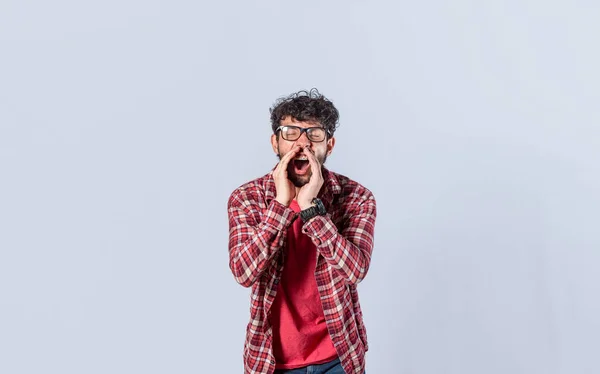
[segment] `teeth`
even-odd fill
[[[307,157],[298,157],[300,158],[296,158],[295,160],[299,160],[304,161],[308,160]]]

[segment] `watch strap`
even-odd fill
[[[318,215],[325,215],[326,211],[323,204],[321,200],[315,197],[312,201],[315,205],[308,208],[300,212],[300,216],[303,221],[306,221]]]

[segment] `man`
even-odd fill
[[[244,348],[244,368],[246,374],[298,373],[361,374],[365,373],[365,352],[369,349],[356,286],[367,274],[372,253],[376,206],[373,194],[359,183],[322,167],[335,145],[334,135],[339,115],[334,105],[314,88],[310,92],[302,91],[277,101],[271,111],[272,134],[271,144],[280,161],[267,175],[249,182],[234,190],[228,201],[229,233],[229,266],[237,282],[246,287],[252,287],[250,316]]]

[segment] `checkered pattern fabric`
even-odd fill
[[[314,217],[303,224],[302,232],[309,236],[316,246],[318,252],[315,276],[328,330],[344,369],[347,374],[362,374],[365,370],[365,352],[369,349],[356,286],[367,275],[373,248],[376,205],[372,192],[351,179],[323,168],[324,185],[319,195],[327,210],[327,215]],[[285,261],[285,248],[287,229],[295,219],[300,219],[297,213],[275,200],[276,192],[272,171],[266,175],[245,184],[233,191],[228,202],[229,234],[229,265],[236,281],[246,287],[252,287],[250,314],[250,321],[247,325],[243,356],[245,374],[272,374],[276,368],[272,348],[272,326],[270,322],[270,308],[274,300]]]

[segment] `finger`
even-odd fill
[[[286,175],[287,177],[287,167],[289,162],[300,150],[300,146],[296,145],[281,158],[280,161],[276,167],[274,172],[278,175],[278,174],[283,173],[285,177]]]
[[[304,153],[307,157],[310,164],[311,168],[313,168],[313,172],[319,170],[320,166],[320,164],[318,160],[311,150],[307,149],[309,148],[307,147],[303,149]]]
[[[309,152],[305,152],[309,161],[310,167],[312,171],[310,179],[308,183],[309,185],[319,184],[322,179],[322,175],[320,162],[318,160],[315,155],[308,151]]]
[[[281,158],[280,163],[281,167],[286,168],[290,160],[299,152],[301,147],[299,145],[295,145],[292,149]]]

